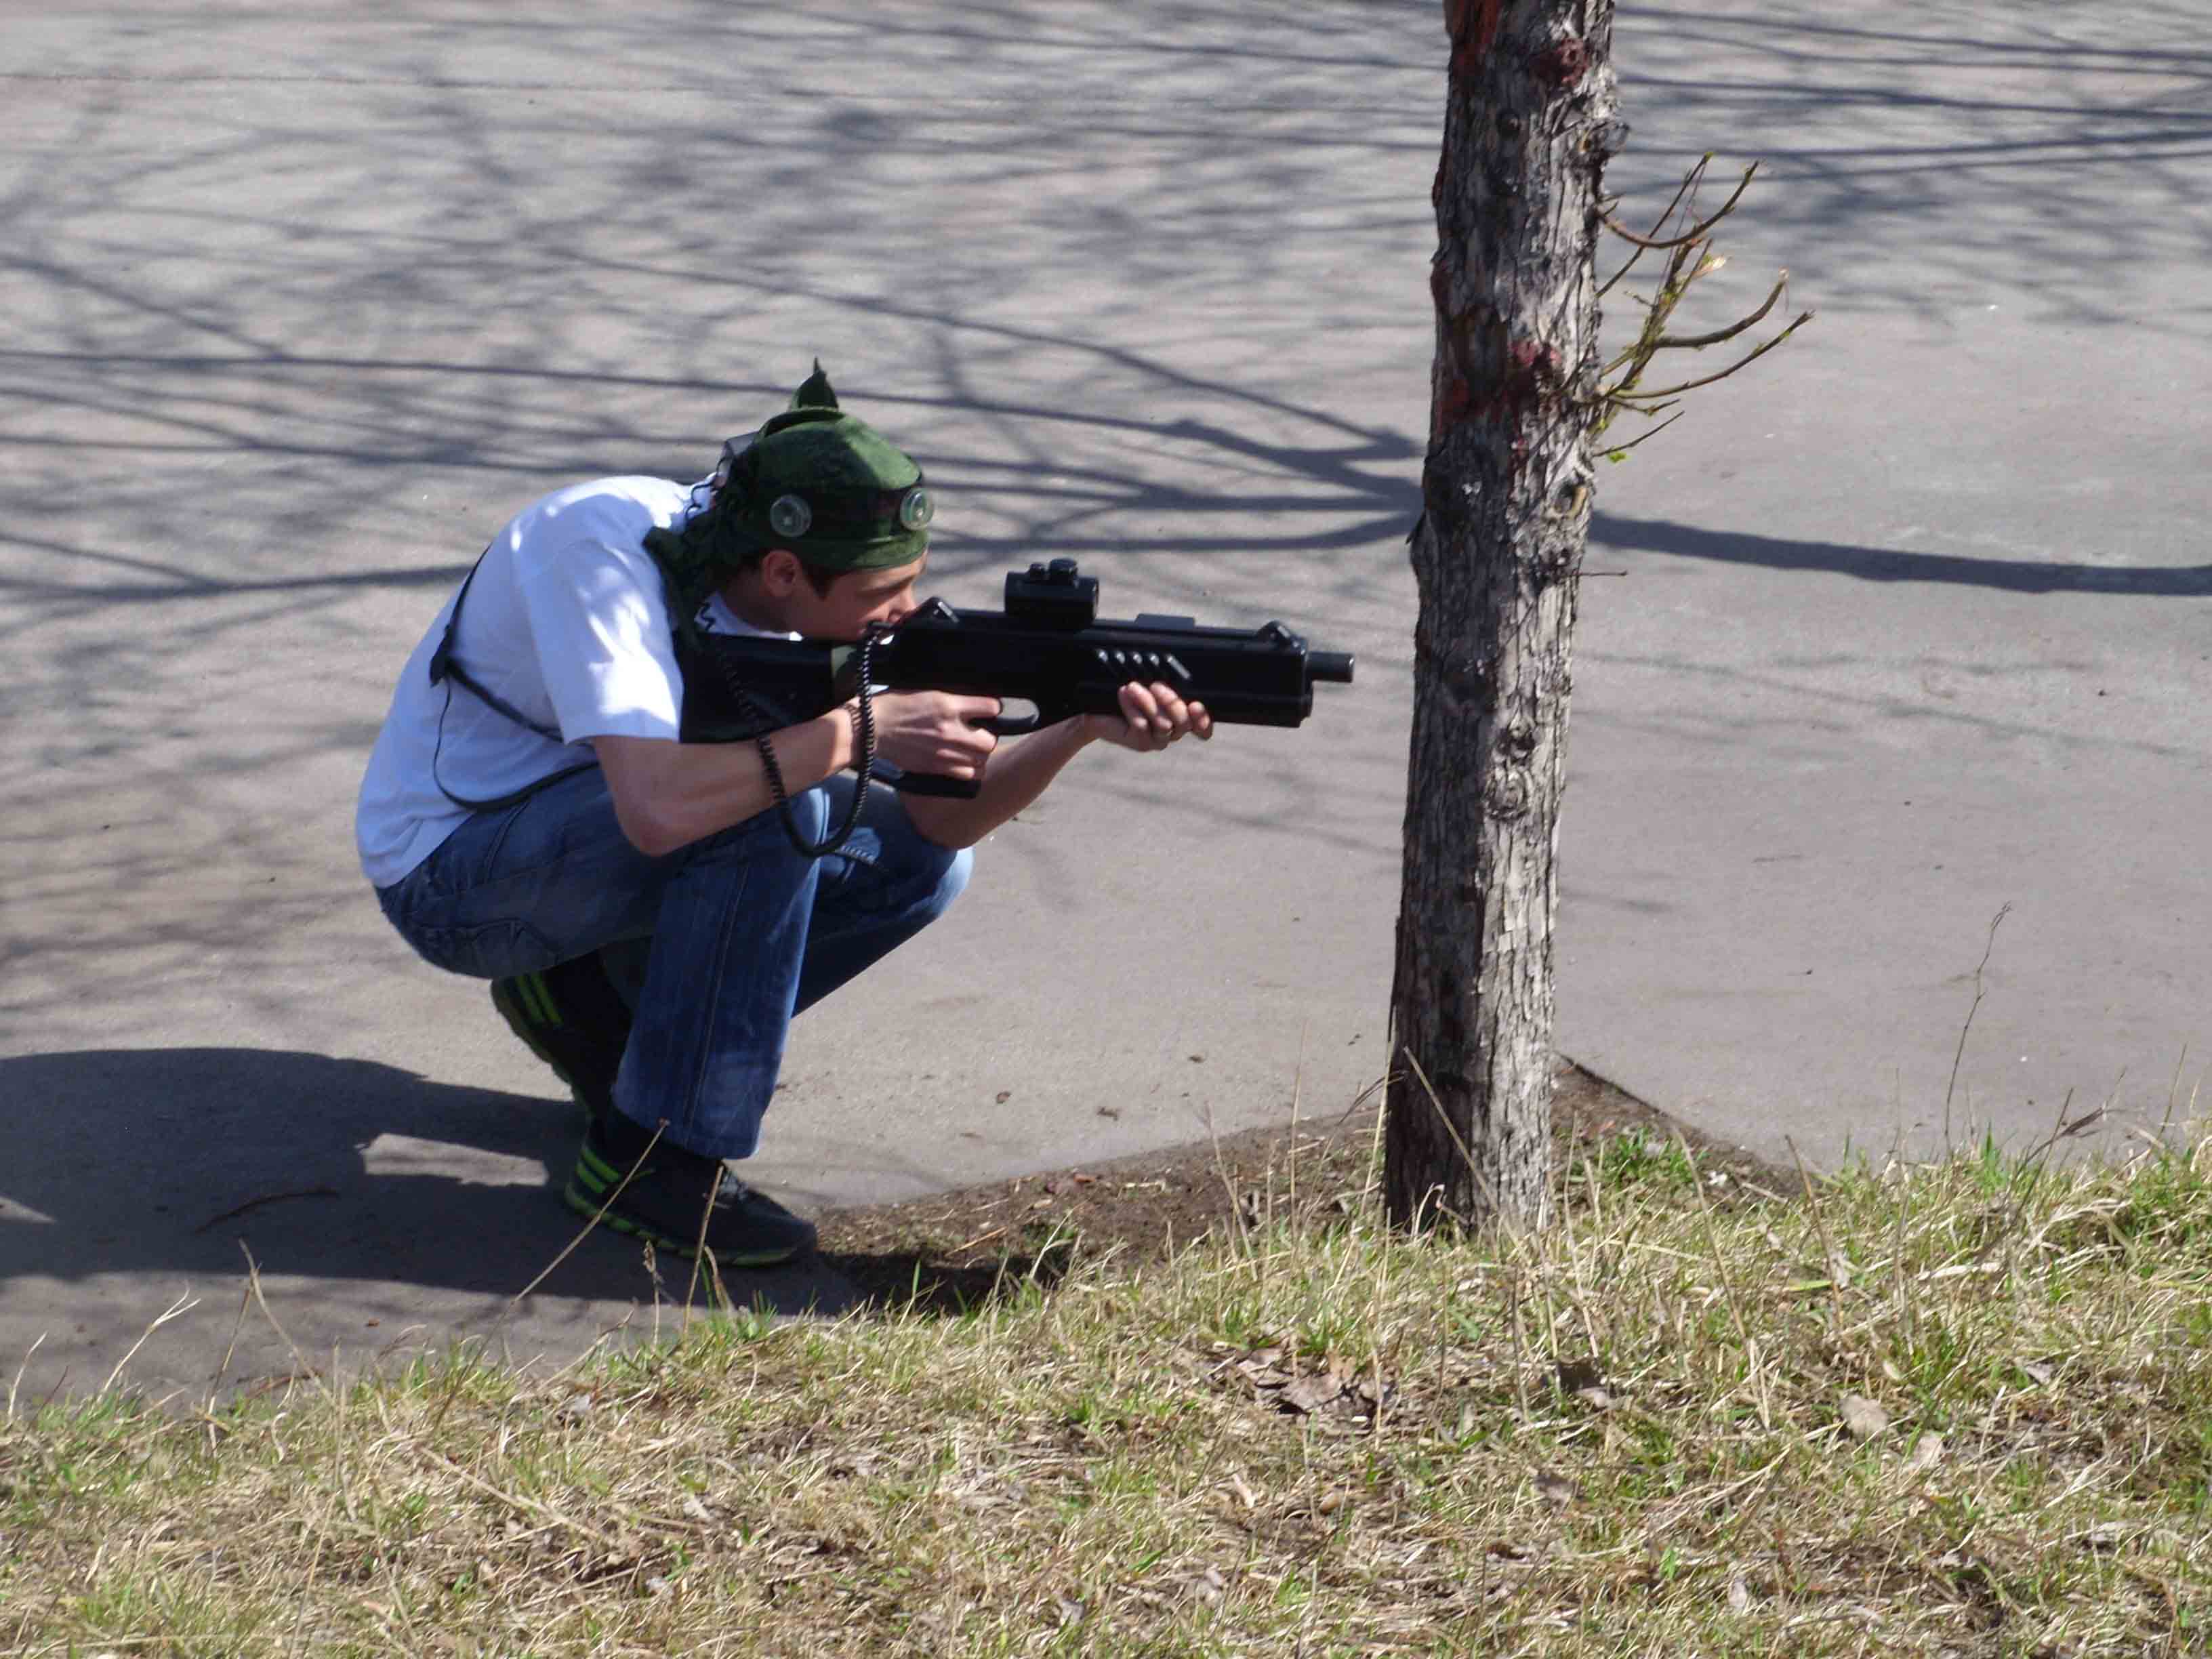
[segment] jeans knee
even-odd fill
[[[945,853],[935,888],[928,902],[929,913],[933,918],[942,915],[964,890],[972,872],[973,857],[971,849],[963,848]]]
[[[810,843],[817,844],[827,836],[830,824],[830,804],[827,789],[817,787],[789,797],[784,807],[771,805],[763,812],[704,837],[673,855],[691,864],[725,858],[756,859],[766,848],[771,856],[786,856],[790,850],[786,826]]]

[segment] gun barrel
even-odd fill
[[[1311,652],[1307,656],[1307,676],[1310,681],[1343,684],[1353,683],[1355,658],[1352,653]]]

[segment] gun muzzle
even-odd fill
[[[1308,654],[1306,670],[1309,681],[1343,684],[1353,683],[1355,656],[1351,653],[1313,652]]]

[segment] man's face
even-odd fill
[[[916,607],[916,587],[927,563],[927,554],[901,566],[842,573],[836,578],[825,596],[801,574],[791,586],[783,603],[789,629],[806,637],[845,641],[857,641],[870,625],[876,623],[896,623]]]

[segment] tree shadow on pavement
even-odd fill
[[[684,1301],[690,1265],[669,1257],[652,1265],[636,1242],[602,1229],[576,1242],[584,1224],[556,1198],[574,1150],[580,1115],[571,1103],[431,1082],[391,1066],[295,1052],[210,1048],[84,1051],[0,1060],[0,1091],[16,1137],[0,1195],[0,1309],[35,1280],[83,1281],[102,1274],[142,1275],[157,1282],[238,1279],[249,1270],[316,1281],[371,1281],[511,1298],[540,1279],[544,1295],[614,1304]],[[852,1291],[815,1263],[726,1278],[730,1297],[783,1313],[840,1310]]]
[[[2100,564],[1990,556],[1965,556],[1912,550],[1887,549],[1707,529],[1665,520],[1628,518],[1601,512],[1594,517],[1591,536],[1593,545],[1787,571],[1836,574],[1870,582],[1917,582],[1964,585],[2022,593],[2097,593],[2162,597],[2212,597],[2212,564],[2176,566]]]

